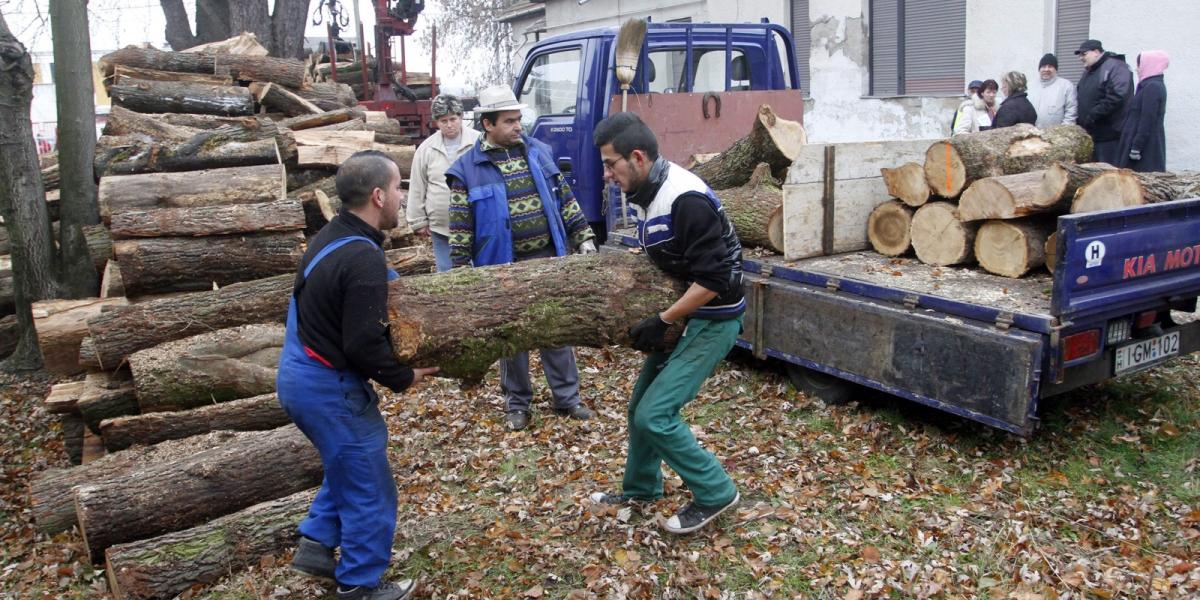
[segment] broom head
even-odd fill
[[[622,88],[626,89],[635,77],[637,67],[645,37],[647,25],[645,19],[629,19],[623,24],[618,33],[615,54],[615,75]]]

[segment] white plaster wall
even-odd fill
[[[1000,83],[1003,74],[1009,71],[1018,71],[1025,75],[1032,91],[1039,76],[1037,70],[1038,62],[1043,54],[1050,51],[1045,40],[1046,6],[1054,4],[1054,0],[1006,0],[1002,2],[969,0],[966,4],[966,53],[964,85],[972,79],[982,80],[993,79]],[[1060,57],[1060,60],[1069,60],[1075,57]]]
[[[546,18],[548,35],[597,27],[618,26],[628,18],[652,16],[654,21],[661,22],[685,18],[690,18],[694,23],[709,22],[757,22],[763,17],[769,18],[771,22],[787,26],[790,18],[790,3],[786,0],[590,0],[581,5],[575,0],[547,0],[546,5]]]
[[[1196,42],[1196,27],[1200,22],[1200,3],[1195,0],[1092,0],[1092,16],[1090,26],[1090,37],[1100,40],[1106,49],[1125,54],[1132,69],[1136,66],[1136,57],[1139,52],[1152,49],[1164,50],[1170,55],[1171,65],[1164,73],[1168,96],[1165,124],[1167,140],[1167,169],[1172,170],[1200,170],[1200,98],[1200,47]]]

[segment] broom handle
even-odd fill
[[[622,228],[628,228],[628,207],[627,196],[623,190],[621,194],[622,220],[621,218]],[[628,84],[622,85],[622,112],[627,111],[627,100]]]

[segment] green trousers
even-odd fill
[[[719,506],[731,501],[736,494],[735,485],[714,455],[700,447],[688,425],[683,421],[680,412],[685,404],[694,399],[703,383],[732,348],[740,331],[742,317],[733,320],[719,321],[692,319],[674,351],[668,354],[656,351],[648,356],[634,388],[628,408],[628,451],[623,486],[623,494],[646,498],[659,498],[664,494],[661,466],[664,462],[681,477],[693,494],[693,501],[700,506]]]

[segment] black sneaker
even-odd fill
[[[292,570],[311,577],[332,581],[334,577],[336,562],[333,550],[310,538],[301,536],[291,564]]]
[[[414,580],[406,579],[398,582],[385,582],[373,588],[361,586],[346,588],[339,585],[336,590],[335,595],[338,600],[404,600],[410,597],[416,586]]]
[[[572,407],[564,409],[556,408],[552,410],[556,415],[568,417],[575,420],[588,420],[594,416],[594,412],[582,403]]]
[[[618,493],[595,492],[589,495],[589,499],[595,503],[616,506],[625,506],[653,502],[652,499]]]
[[[723,505],[714,507],[703,507],[690,502],[682,509],[664,523],[663,528],[667,531],[674,534],[685,534],[693,532],[708,524],[725,511],[738,503],[740,499],[740,493],[736,493],[734,498],[729,502]]]
[[[520,431],[526,428],[529,423],[529,414],[525,411],[511,411],[507,413],[507,426],[510,431]]]

